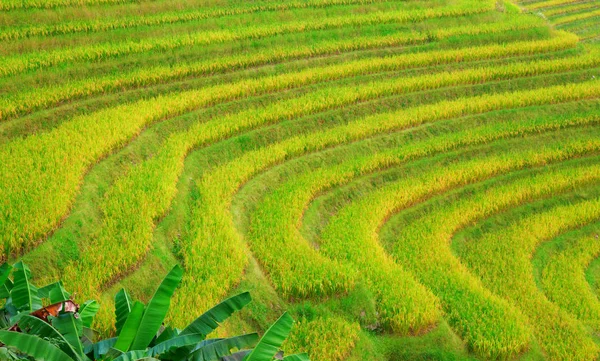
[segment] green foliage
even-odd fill
[[[61,328],[60,330],[54,325],[52,325],[42,319],[29,315],[25,315],[20,318],[18,325],[22,332],[39,337],[43,339],[54,340],[55,345],[59,347],[64,352],[69,355],[72,359],[76,360],[80,358],[82,353],[80,349],[76,350],[71,342],[74,342],[73,337],[69,337],[70,341],[61,333],[67,331],[65,327],[58,322]]]
[[[597,182],[598,158],[586,163],[590,174],[563,171],[532,181],[544,192],[522,192],[528,185],[475,201],[454,214],[451,202],[419,218],[420,203],[460,193],[474,184],[512,173],[521,177],[532,168],[554,168],[550,164],[599,154],[600,96],[598,81],[600,66],[598,1],[556,0],[164,0],[0,0],[0,250],[8,260],[23,255],[45,284],[64,279],[36,290],[41,303],[74,307],[44,319],[33,315],[36,293],[25,269],[18,281],[9,265],[0,266],[0,296],[6,300],[0,312],[0,327],[39,337],[74,359],[112,360],[149,359],[175,360],[220,358],[224,361],[241,361],[260,352],[249,349],[259,342],[255,334],[221,339],[256,327],[264,330],[287,308],[298,321],[283,348],[288,352],[307,350],[313,358],[328,361],[511,359],[559,359],[597,359],[598,330],[598,289],[590,289],[582,273],[590,257],[598,257],[600,249],[593,235],[539,272],[537,289],[528,283],[528,251],[509,257],[521,247],[533,248],[555,230],[553,223],[535,232],[495,232],[463,255],[451,249],[458,243],[455,231],[539,196],[555,198],[556,192],[571,192],[567,185]],[[164,274],[179,261],[186,269],[179,291],[170,280],[153,295]],[[241,296],[193,321],[199,314],[230,295],[251,289],[254,300]],[[0,349],[0,358],[32,357],[11,346]],[[411,221],[382,238],[396,214]],[[568,215],[552,222],[568,227],[580,225]],[[540,290],[557,308],[529,297]],[[303,360],[305,355],[276,355],[276,359]],[[504,238],[511,246],[505,252],[494,238]],[[104,335],[115,336],[101,341],[92,325]],[[315,204],[326,204],[309,218]]]
[[[19,262],[12,267],[4,263],[0,268],[0,280],[6,284],[13,269],[15,284],[7,295],[4,308],[0,310],[9,322],[0,333],[0,340],[4,345],[0,350],[2,360],[29,360],[64,361],[68,360],[79,361],[101,360],[106,361],[163,360],[172,361],[213,361],[241,359],[252,361],[272,361],[293,325],[293,319],[286,313],[269,329],[260,341],[258,334],[253,333],[227,338],[206,339],[220,324],[252,301],[249,293],[245,292],[225,300],[212,308],[188,325],[183,331],[162,325],[170,305],[170,300],[182,279],[183,269],[177,265],[168,273],[147,305],[139,301],[133,301],[126,290],[122,289],[116,294],[115,314],[118,322],[122,323],[118,337],[92,342],[95,333],[89,328],[100,306],[96,301],[87,301],[81,307],[69,299],[69,294],[59,281],[38,289],[30,282],[31,274],[24,262]],[[304,355],[294,355],[288,360],[297,361],[308,360]],[[56,303],[42,307],[42,299],[47,301],[60,300]],[[16,297],[19,301],[17,308],[11,300]]]
[[[19,311],[31,311],[36,310],[42,307],[42,303],[40,298],[38,295],[38,290],[31,282],[31,273],[28,267],[23,262],[19,262],[14,265],[14,285],[10,293],[12,304]]]
[[[244,361],[256,361],[272,359],[279,350],[284,341],[288,336],[293,324],[293,319],[288,313],[284,313],[267,331],[251,353],[246,357]]]
[[[6,347],[11,348],[20,353],[31,356],[37,360],[54,361],[59,361],[72,360],[72,358],[51,343],[37,336],[2,330],[0,332],[0,340]],[[20,359],[26,359],[16,355],[16,356]]]
[[[91,328],[92,322],[94,318],[100,307],[99,303],[93,300],[91,300],[84,303],[79,310],[79,314],[82,321],[83,327]]]
[[[176,265],[169,273],[163,281],[145,309],[144,313],[139,325],[138,331],[131,347],[134,350],[147,348],[158,331],[163,322],[169,308],[171,299],[183,276],[183,269]]]
[[[132,310],[132,301],[130,296],[125,289],[121,289],[115,296],[115,305],[116,325],[115,323],[116,330],[116,334],[119,335],[124,324],[129,315]]]
[[[51,322],[53,327],[60,332],[76,353],[76,359],[84,359],[83,346],[81,341],[81,337],[83,334],[83,325],[80,317],[75,317],[74,313],[67,312],[63,313],[59,313],[57,317],[51,317]]]

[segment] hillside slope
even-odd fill
[[[112,296],[122,286],[146,301],[171,265],[179,262],[187,270],[168,319],[180,326],[228,295],[250,289],[255,302],[222,329],[226,333],[265,328],[287,309],[298,321],[285,351],[307,350],[313,360],[469,360],[474,359],[595,360],[600,354],[600,269],[598,236],[600,225],[600,1],[415,0],[265,0],[246,2],[223,0],[0,0],[0,237],[4,259],[24,258],[41,283],[61,278],[80,300],[95,298],[103,303],[96,327],[107,334],[113,331]]]

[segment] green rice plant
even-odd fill
[[[551,196],[559,192],[572,189],[580,185],[598,182],[598,171],[597,164],[583,161],[575,163],[576,167],[559,168],[546,168],[532,174],[498,182],[494,186],[470,191],[467,196],[458,200],[453,198],[427,214],[412,220],[410,224],[399,225],[392,220],[393,226],[389,227],[390,231],[381,236],[392,243],[393,253],[398,261],[404,265],[409,265],[415,274],[419,276],[427,286],[438,288],[449,296],[455,293],[445,289],[450,273],[474,279],[481,274],[479,268],[474,272],[469,272],[450,250],[451,239],[460,230],[483,218],[488,217],[503,210],[537,198]],[[569,355],[575,359],[586,359],[597,352],[597,348],[591,340],[577,325],[565,318],[559,318],[569,322],[543,322],[532,314],[532,310],[521,303],[516,303],[521,311],[531,320],[535,337],[550,356],[557,359],[561,355]],[[474,253],[482,255],[470,249],[480,247],[482,251],[488,249],[479,242],[469,243],[469,251],[459,252],[461,262],[472,263],[464,257],[474,258],[468,255]],[[467,312],[473,312],[473,317],[478,318],[481,311],[474,310],[464,299],[461,304],[452,297],[448,297],[449,302],[453,301]],[[526,283],[531,274],[524,278],[511,278],[514,288],[524,291],[518,283]],[[491,262],[495,259],[501,259],[500,254],[486,252],[485,257]],[[545,304],[537,310],[543,314],[547,309],[550,315],[555,308]],[[506,295],[493,286],[492,292],[501,295]],[[563,151],[569,154],[572,150],[565,147]],[[489,282],[483,282],[485,286],[489,286]],[[511,303],[515,300],[510,296]],[[557,349],[563,350],[556,354]]]
[[[81,281],[77,284],[88,289],[78,289],[82,295],[94,294],[94,289],[117,276],[130,265],[139,261],[147,251],[153,227],[153,220],[161,216],[167,209],[174,194],[176,181],[181,171],[185,154],[193,143],[186,142],[182,137],[191,137],[192,133],[174,138],[159,154],[133,171],[129,176],[118,181],[103,205],[104,213],[108,216],[97,240],[87,243],[89,257],[84,256],[76,267],[68,272],[75,278],[80,277],[90,281]],[[216,183],[206,186],[207,192],[200,190],[203,207],[192,242],[182,248],[182,259],[187,268],[198,267],[191,274],[202,275],[207,283],[221,286],[213,288],[224,292],[235,283],[243,271],[245,257],[240,248],[243,244],[238,240],[226,210],[232,196],[241,183],[259,169],[290,152],[280,148],[277,152],[269,149],[258,152],[242,159],[243,167],[232,168],[225,167],[218,170],[219,176],[211,179]],[[319,136],[293,139],[283,147],[300,150],[327,146],[377,133],[466,114],[528,104],[510,104],[517,99],[530,99],[536,105],[534,93],[546,100],[548,96],[538,90],[525,93],[520,92],[466,99],[415,108],[407,111],[371,117]],[[91,257],[98,252],[113,247],[115,239],[127,240],[127,251],[100,257]],[[229,260],[212,258],[208,255],[200,257],[209,260],[198,266],[193,261],[209,250],[228,255]],[[199,292],[183,293],[178,297],[192,297],[194,304],[200,304],[213,298]],[[195,129],[196,136],[210,136],[211,132],[201,124]],[[563,89],[566,98],[583,95],[571,87]],[[195,279],[183,278],[187,288],[194,289]],[[176,298],[175,302],[188,305],[192,300]],[[266,113],[276,117],[282,112],[266,109]],[[228,268],[228,272],[215,273],[210,270]],[[244,119],[249,119],[248,113],[242,113]],[[180,316],[185,319],[185,309]],[[214,243],[212,239],[224,239]],[[226,128],[233,130],[230,125]]]
[[[58,7],[75,6],[85,6],[107,4],[122,4],[139,2],[139,0],[42,0],[27,1],[11,0],[2,0],[0,3],[0,11],[5,11],[19,9],[49,9]],[[266,11],[271,8],[279,10],[284,10],[289,8],[289,6],[300,7],[318,7],[329,6],[335,4],[343,5],[359,3],[370,4],[368,3],[377,2],[377,0],[312,0],[305,3],[294,3],[290,4],[286,3],[280,4],[264,1],[261,7],[257,11]],[[226,13],[229,14],[241,14],[237,12]],[[258,1],[255,3],[259,4],[262,3]]]
[[[198,182],[198,199],[197,208],[193,213],[190,241],[185,243],[181,252],[185,264],[196,269],[193,273],[203,275],[203,279],[215,280],[215,284],[231,284],[232,275],[241,274],[241,270],[234,271],[230,263],[224,264],[217,260],[217,264],[208,263],[198,264],[193,261],[198,258],[209,259],[209,254],[216,253],[215,249],[220,249],[217,253],[232,254],[233,250],[244,245],[235,231],[229,210],[231,199],[238,188],[255,174],[268,166],[305,152],[319,150],[329,146],[348,142],[379,133],[403,128],[418,124],[412,124],[409,116],[383,117],[388,119],[378,124],[377,117],[372,117],[328,131],[294,138],[276,145],[252,152],[235,161],[217,168]],[[498,137],[508,136],[522,132],[539,132],[573,124],[584,124],[598,120],[592,113],[568,120],[562,119],[537,119],[529,124],[521,124],[523,128],[513,128],[507,125],[506,129],[495,127],[481,130],[481,133],[470,132],[458,134],[447,141],[436,139],[421,148],[439,152],[463,144],[470,144],[489,141]],[[183,280],[190,292],[180,295],[187,299],[175,301],[183,305],[193,301],[199,303],[204,299],[213,299],[199,289],[194,292],[194,279]],[[229,271],[218,274],[210,270],[225,268]]]
[[[597,16],[592,18],[585,19],[562,25],[560,27],[566,31],[569,31],[577,34],[581,41],[592,44],[590,47],[594,47],[594,43],[600,35],[600,29],[598,25],[599,20]]]
[[[545,8],[550,7],[562,5],[572,4],[575,0],[546,0],[548,1],[530,2],[529,2],[523,5],[528,9],[532,10],[536,10]]]
[[[587,11],[570,15],[553,18],[552,22],[557,25],[561,25],[571,23],[582,20],[593,18],[600,16],[600,9],[596,9],[598,10]]]
[[[503,10],[505,13],[514,14],[518,14],[522,12],[521,8],[510,0],[503,0],[502,4]]]
[[[312,359],[319,359],[333,361],[340,361],[345,360],[355,346],[359,338],[360,326],[356,323],[351,323],[339,317],[333,316],[328,317],[317,317],[309,320],[304,318],[297,320],[289,337],[284,344],[283,348],[292,352],[301,352],[305,350],[310,350],[309,355]]]
[[[96,19],[92,21],[77,20],[69,21],[63,21],[58,24],[47,24],[23,26],[0,30],[0,40],[17,40],[30,37],[46,37],[64,34],[87,33],[139,27],[157,26],[223,17],[237,16],[245,14],[280,11],[299,9],[332,7],[342,5],[369,4],[389,1],[387,0],[312,0],[303,2],[294,1],[276,2],[253,2],[251,6],[244,5],[224,6],[216,8],[192,9],[184,11],[172,11],[143,16],[133,15],[118,18]]]
[[[384,71],[395,71],[420,66],[431,66],[450,63],[534,54],[572,48],[577,44],[578,39],[574,34],[566,32],[557,32],[557,37],[545,40],[517,42],[500,45],[494,45],[399,55],[382,58],[360,60],[301,71],[295,74],[284,74],[261,79],[246,81],[245,87],[254,87],[257,82],[268,83],[273,86],[264,91],[270,91],[304,85],[320,81],[325,81]],[[72,99],[119,90],[129,87],[137,87],[160,83],[169,80],[207,74],[256,64],[261,58],[254,55],[243,58],[223,58],[216,61],[206,61],[169,67],[162,66],[146,68],[126,73],[72,82],[67,85],[43,87],[17,93],[0,99],[0,120]],[[270,63],[276,59],[267,56],[263,60]],[[301,55],[297,49],[292,51],[295,56]],[[276,53],[275,55],[287,57],[289,54]]]
[[[369,320],[375,319],[378,331],[419,336],[441,322],[453,347],[477,358],[512,358],[529,347],[549,358],[590,359],[599,353],[589,332],[557,302],[548,308],[528,278],[523,278],[523,295],[495,292],[486,282],[502,285],[503,275],[480,279],[464,265],[449,246],[455,231],[512,206],[597,182],[599,145],[598,137],[600,88],[593,75],[600,69],[600,53],[570,32],[550,30],[539,17],[513,13],[510,2],[434,0],[371,5],[389,0],[266,0],[245,4],[229,0],[153,1],[107,0],[0,0],[0,38],[8,43],[0,63],[0,122],[85,97],[98,97],[1,124],[0,137],[12,131],[0,151],[0,237],[5,258],[21,254],[39,245],[71,210],[75,214],[43,250],[64,240],[74,247],[53,259],[44,280],[61,273],[80,297],[97,297],[126,275],[130,283],[179,261],[187,270],[169,318],[179,327],[237,288],[254,287],[278,299],[272,304],[266,297],[226,327],[233,331],[267,324],[274,313],[301,299],[322,306],[320,317],[303,317],[289,348],[310,347],[312,358],[380,360],[409,358],[382,343],[395,337],[360,331],[357,319],[371,328],[358,309],[366,305]],[[384,248],[388,216],[435,195],[465,186],[464,194],[484,188],[490,197],[450,219],[440,218],[415,225],[407,243]],[[383,188],[335,214],[317,243],[309,243],[298,230],[307,205],[321,193],[369,174],[387,185]],[[546,233],[529,238],[527,248],[587,220],[579,213]],[[91,166],[122,147],[104,179],[84,177]],[[590,36],[590,18],[563,25],[584,37]],[[113,332],[112,315],[102,311],[95,320],[102,332]],[[426,356],[451,359],[451,355],[434,346]],[[98,188],[90,199],[77,195],[80,187]],[[412,177],[390,182],[389,168]],[[147,149],[146,127],[153,126],[150,137],[161,132]],[[77,207],[89,200],[84,217],[73,205],[77,196]],[[492,193],[505,180],[508,194]],[[213,165],[208,161],[221,150],[226,154]],[[148,290],[139,286],[135,295],[145,300]],[[485,180],[511,171],[517,174],[492,181]],[[97,111],[114,100],[125,104]],[[119,96],[118,91],[154,85]],[[378,352],[365,355],[364,342]],[[509,114],[537,114],[510,120]],[[454,208],[449,202],[431,214]],[[235,70],[266,66],[237,75]],[[295,59],[310,59],[289,64],[276,64]],[[359,292],[361,299],[345,313]],[[238,198],[237,191],[251,181]]]
[[[45,9],[63,6],[80,6],[87,5],[110,4],[118,4],[132,2],[136,2],[139,0],[32,0],[25,1],[19,0],[2,0],[0,3],[0,11],[9,11],[15,9],[21,9],[38,8]]]
[[[173,148],[164,148],[169,151],[160,152],[164,156],[155,156],[149,164],[135,172],[129,177],[124,179],[119,187],[121,189],[118,194],[122,193],[124,195],[118,197],[114,197],[116,203],[114,207],[116,213],[106,210],[106,214],[124,214],[126,215],[115,218],[122,220],[123,224],[128,223],[140,218],[139,206],[134,204],[138,201],[144,200],[145,204],[163,204],[157,208],[150,208],[150,211],[154,212],[154,218],[159,217],[168,205],[170,200],[163,200],[167,194],[173,194],[177,177],[181,170],[183,159],[187,149],[181,148],[180,142],[184,142],[180,140],[172,142]],[[129,255],[135,254],[144,255],[144,251],[147,247],[148,238],[142,241],[146,246],[141,246],[137,243],[131,241],[131,238],[141,239],[138,237],[133,237],[129,232],[124,236],[116,236],[116,234],[124,234],[123,230],[133,229],[129,226],[118,226],[118,222],[114,224],[114,230],[107,234],[107,242],[116,237],[130,240],[132,251]],[[370,126],[370,132],[376,132],[401,126],[399,122],[392,120],[397,117],[404,119],[400,114],[392,114],[368,119]],[[131,193],[134,189],[138,189],[137,184],[147,184],[148,180],[155,182],[161,186],[155,185],[156,188],[161,188],[150,198],[148,198],[149,190],[154,188],[146,185],[140,190],[142,192],[139,196],[133,197],[128,197],[124,194]],[[414,109],[414,113],[426,118],[441,119],[445,117],[452,117],[453,113],[431,115],[433,114],[428,114],[427,107],[419,107]],[[352,124],[343,130],[352,137],[352,132],[364,133],[365,129],[363,124]],[[109,278],[114,276],[110,271],[107,273],[99,274],[92,278],[94,287],[98,284],[98,280]],[[130,207],[124,208],[121,203],[124,199],[131,199],[135,203]],[[196,132],[204,136],[211,135],[201,124]],[[488,99],[494,98],[483,97],[475,102],[471,99],[471,104],[476,106],[481,103],[486,103]],[[135,227],[136,233],[144,229],[146,234],[151,234],[151,228],[141,227]],[[412,119],[417,124],[424,120],[417,118],[415,119],[411,112],[411,115],[406,114],[408,119]],[[266,113],[276,116],[282,112],[267,109]],[[129,209],[135,214],[125,214],[122,210]],[[243,113],[243,119],[249,119],[248,113]],[[246,173],[238,173],[242,179],[247,176]],[[148,199],[157,199],[156,203],[149,203]],[[114,268],[105,265],[105,270],[109,270]],[[438,105],[428,107],[433,109],[437,109]],[[522,94],[515,94],[514,97],[520,97]],[[222,184],[231,183],[232,179]],[[296,146],[302,146],[302,143],[297,143]],[[265,154],[264,159],[270,159]],[[94,264],[96,260],[89,261]],[[179,146],[179,151],[174,148]],[[446,107],[446,103],[440,105]],[[178,154],[175,158],[172,154]],[[212,207],[216,210],[220,207]],[[152,225],[151,221],[146,225]],[[204,229],[210,229],[207,225]],[[230,272],[227,277],[234,273]],[[289,109],[287,106],[282,109]],[[210,224],[213,224],[215,217]],[[176,173],[172,171],[178,169]],[[164,188],[167,184],[169,188]],[[467,102],[466,98],[463,102]]]
[[[260,88],[277,88],[259,80],[252,83],[254,88],[243,83],[236,87],[226,85],[146,100],[101,111],[76,118],[51,132],[11,142],[0,152],[0,159],[5,166],[0,171],[0,179],[10,186],[0,190],[0,194],[5,200],[4,205],[0,205],[0,214],[5,214],[7,221],[0,226],[0,234],[4,235],[6,252],[19,252],[22,247],[29,247],[30,242],[54,226],[68,209],[86,168],[97,159],[125,141],[145,126],[166,117],[177,115],[198,107],[258,92]],[[526,67],[511,65],[495,68],[483,68],[411,78],[404,82],[389,80],[370,83],[353,88],[337,87],[326,88],[302,97],[277,103],[265,109],[253,109],[221,119],[194,126],[188,133],[173,138],[165,148],[163,156],[155,159],[174,159],[180,166],[168,166],[172,169],[181,169],[182,159],[190,148],[218,140],[243,130],[278,121],[389,95],[462,84],[553,72],[560,69],[592,66],[598,62],[597,57],[583,56],[565,64],[555,61],[531,63]],[[547,101],[566,101],[583,97],[594,97],[598,89],[592,81],[572,86],[553,87],[538,91],[529,99],[518,100],[525,105],[536,104],[543,99]],[[63,161],[68,157],[71,167],[63,168]],[[134,186],[128,185],[122,189],[128,192]],[[52,197],[52,202],[41,201],[46,197]],[[141,179],[149,179],[142,171]],[[295,82],[293,76],[287,81]]]
[[[212,18],[273,11],[282,11],[294,9],[317,8],[329,6],[373,3],[386,0],[315,0],[305,2],[255,3],[250,6],[236,6],[213,8],[208,8],[197,10],[163,12],[142,17],[138,16],[130,16],[117,18],[99,19],[92,21],[71,21],[58,24],[42,25],[32,25],[0,31],[0,40],[16,40],[29,37],[51,36],[62,34],[85,33],[125,29],[140,26],[157,26]]]
[[[463,261],[493,292],[506,298],[518,306],[528,317],[535,328],[536,337],[549,356],[558,360],[594,360],[600,352],[598,347],[588,335],[582,324],[570,315],[548,300],[536,285],[530,260],[538,245],[566,231],[600,219],[600,199],[595,197],[591,199],[564,205],[559,205],[541,213],[534,213],[523,218],[506,227],[500,227],[485,233],[466,244],[460,254]],[[487,197],[485,201],[493,204],[496,199]],[[573,180],[569,180],[573,186],[577,183]],[[466,200],[460,203],[471,203]],[[466,205],[461,204],[463,210]]]
[[[370,285],[372,292],[379,295],[380,314],[385,323],[392,326],[395,331],[406,332],[408,326],[418,330],[420,312],[414,308],[417,304],[422,309],[428,297],[415,292],[416,283],[407,281],[413,278],[387,258],[384,251],[377,246],[376,235],[363,233],[371,228],[393,210],[383,204],[384,200],[375,201],[371,199],[362,203],[362,208],[352,208],[336,216],[324,233],[319,251],[337,260],[351,263],[363,275],[360,279]],[[277,284],[279,271],[273,263],[292,267],[296,284],[302,284],[307,274],[296,262],[294,257],[299,253],[296,244],[305,242],[298,235],[297,225],[307,203],[317,194],[328,188],[347,182],[349,178],[381,166],[382,156],[349,161],[342,165],[305,174],[277,188],[264,199],[252,221],[252,230],[247,237],[254,253],[269,272],[273,282]],[[577,139],[571,143],[561,141],[548,144],[546,149],[540,151],[537,146],[523,153],[509,151],[507,156],[501,150],[492,156],[475,159],[449,167],[441,175],[437,166],[417,179],[409,179],[393,187],[394,191],[382,193],[382,197],[399,208],[409,205],[427,195],[516,168],[542,164],[546,162],[560,160],[597,149],[599,143],[589,148],[588,140]],[[466,340],[472,340],[471,346],[489,355],[516,353],[526,347],[528,338],[523,324],[519,324],[517,311],[506,312],[507,304],[493,298],[489,293],[481,295],[481,286],[471,285],[470,293],[474,294],[468,302],[471,309],[487,308],[486,319],[469,321],[474,314],[463,315],[459,322],[466,331]],[[485,328],[497,328],[493,337],[486,336]],[[287,257],[287,249],[294,249]],[[468,290],[462,290],[461,294],[469,294]],[[456,309],[450,308],[448,312],[455,313]],[[485,349],[480,345],[487,345],[491,350]],[[407,155],[402,155],[400,159],[406,160]],[[403,154],[395,150],[389,153]],[[455,302],[467,302],[463,298]],[[272,259],[277,254],[280,259]],[[508,317],[510,321],[501,322]],[[394,163],[390,160],[388,166]]]
[[[98,44],[38,53],[22,54],[0,58],[0,76],[15,75],[29,71],[73,62],[94,61],[131,54],[153,51],[162,51],[195,45],[204,45],[248,39],[256,39],[284,34],[353,26],[376,24],[383,22],[409,22],[415,19],[424,19],[443,15],[454,17],[488,11],[489,4],[481,3],[484,5],[473,5],[456,8],[432,9],[428,12],[422,11],[411,16],[410,12],[398,12],[370,14],[353,17],[332,18],[321,21],[313,21],[261,26],[236,30],[225,30],[187,34],[175,37],[147,39],[138,41]],[[377,46],[402,45],[449,37],[460,34],[481,34],[500,31],[526,29],[538,26],[536,22],[530,21],[526,22],[520,17],[511,17],[505,22],[480,25],[474,25],[435,30],[426,34],[415,32],[393,34],[381,38],[377,41],[361,38],[335,42],[331,44],[339,49],[358,48],[367,48]]]
[[[600,253],[598,246],[598,230],[596,226],[591,230],[585,230],[585,232],[569,233],[560,237],[555,241],[561,245],[561,249],[557,250],[549,256],[541,271],[540,283],[547,298],[566,312],[592,327],[596,330],[600,329],[600,303],[586,280],[585,271],[589,265]]]
[[[546,9],[542,12],[548,17],[551,17],[568,13],[582,11],[580,10],[585,10],[593,8],[598,5],[593,2],[584,2],[582,3],[573,3],[569,5],[565,6],[556,7],[556,8]]]

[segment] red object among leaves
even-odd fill
[[[30,315],[38,318],[50,324],[48,317],[50,316],[57,317],[60,312],[69,312],[76,313],[79,309],[79,305],[70,300],[66,300],[68,301],[63,301],[53,304],[47,306],[37,310],[31,313]],[[16,322],[14,325],[9,328],[9,331],[14,331],[19,332],[21,331]]]

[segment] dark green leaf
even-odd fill
[[[292,317],[286,312],[268,329],[252,352],[245,358],[245,361],[260,361],[271,360],[279,350],[281,346],[289,334],[294,322]]]
[[[10,292],[14,286],[12,280],[8,279],[3,283],[5,284],[0,285],[0,298],[6,298],[10,297]]]
[[[222,361],[241,361],[252,351],[250,350],[244,350],[232,354],[228,356],[223,357],[221,360]]]
[[[0,266],[0,298],[6,298],[10,297],[10,291],[12,287],[12,283],[9,278],[11,272],[13,268],[12,266],[7,263],[5,263]]]
[[[44,339],[52,339],[56,340],[59,348],[64,352],[71,356],[71,358],[75,360],[79,359],[79,354],[57,329],[44,321],[36,317],[28,315],[23,315],[18,324],[20,329],[25,333],[37,336]]]
[[[144,304],[138,301],[136,301],[133,306],[131,311],[124,324],[120,334],[114,348],[123,352],[128,351],[138,331],[144,312]]]
[[[70,295],[64,288],[61,281],[60,283],[60,281],[56,283],[55,287],[50,290],[49,292],[49,296],[51,304],[53,304],[68,300],[69,300],[70,296]]]
[[[37,360],[52,361],[61,361],[72,360],[69,356],[61,350],[47,341],[35,336],[27,334],[8,331],[0,331],[0,342],[8,346],[13,347],[20,351],[20,352],[30,356]]]
[[[12,325],[10,322],[10,315],[6,309],[7,308],[2,308],[4,309],[0,309],[0,329],[3,329],[8,328]]]
[[[148,304],[141,321],[138,331],[130,349],[133,350],[141,350],[146,349],[160,328],[169,308],[171,298],[179,284],[183,275],[183,271],[181,267],[176,265],[167,275],[164,279]]]
[[[112,360],[115,358],[119,357],[121,355],[125,353],[113,347],[106,352],[106,353],[103,359],[104,360]]]
[[[5,347],[0,347],[0,360],[4,361],[23,360],[23,357],[18,356],[18,355],[7,348]]]
[[[38,297],[43,298],[49,298],[50,292],[53,289],[59,284],[59,282],[55,282],[47,285],[38,289]]]
[[[179,335],[177,331],[173,328],[169,326],[168,326],[164,328],[164,329],[160,334],[155,341],[155,345],[156,345],[163,342],[175,337]]]
[[[187,335],[175,337],[162,342],[151,348],[151,355],[154,356],[162,354],[184,346],[196,345],[205,338],[204,336],[199,334],[193,334],[191,335]]]
[[[41,300],[38,296],[38,289],[31,282],[31,273],[28,267],[21,261],[14,265],[14,285],[10,293],[13,305],[20,311],[26,311],[30,312],[42,308],[42,304]]]
[[[251,296],[247,291],[223,301],[209,310],[199,317],[184,329],[181,333],[181,335],[190,334],[199,334],[208,335],[218,327],[220,323],[224,321],[235,312],[240,310],[250,302],[251,302]]]
[[[85,350],[87,347],[91,347],[94,343],[93,341],[97,338],[98,334],[98,332],[88,327],[83,326],[83,332],[81,338],[82,344],[84,348],[84,349],[84,353],[88,353]]]
[[[116,329],[116,334],[119,335],[122,328],[131,310],[133,302],[132,302],[131,298],[128,293],[125,289],[121,289],[115,296],[115,305],[116,325],[115,323]]]
[[[122,354],[119,356],[113,359],[112,361],[132,361],[144,359],[149,360],[154,360],[156,359],[150,358],[149,351],[147,350],[134,350]]]
[[[231,354],[232,350],[237,351],[245,348],[249,348],[254,346],[258,340],[258,336],[255,332],[251,334],[248,334],[224,339],[210,343],[196,350],[190,355],[189,360],[194,361],[215,361],[219,360],[223,357]]]
[[[162,354],[162,358],[174,361],[178,361],[187,360],[191,352],[206,346],[206,345],[223,340],[223,338],[214,338],[212,339],[207,339],[200,342],[194,345],[188,346],[184,346],[163,355]]]
[[[98,311],[100,306],[95,300],[91,300],[85,302],[80,308],[78,312],[82,321],[83,327],[91,327],[95,315]]]
[[[83,328],[81,320],[75,317],[74,313],[62,313],[55,317],[51,317],[52,326],[58,330],[63,336],[66,341],[71,345],[73,349],[79,357],[85,359],[83,348],[80,338],[83,332]]]
[[[85,348],[84,351],[87,355],[93,354],[93,359],[99,359],[103,355],[107,353],[115,344],[118,339],[115,337],[104,340],[98,342]]]
[[[11,298],[9,297],[6,301],[4,305],[3,312],[3,316],[7,321],[8,324],[11,325],[15,323],[17,321],[13,321],[13,318],[19,313],[17,309],[13,304]]]

